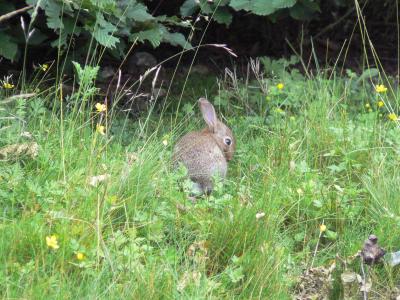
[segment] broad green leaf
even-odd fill
[[[118,44],[117,44],[115,48],[113,48],[109,49],[110,53],[114,58],[118,59],[122,59],[126,53],[127,49],[127,46],[124,40],[122,39],[121,38]]]
[[[73,34],[77,36],[80,35],[81,31],[82,31],[82,27],[79,27],[76,23],[75,25],[75,20],[70,18],[66,18],[64,21],[64,31],[68,33],[69,34]]]
[[[296,4],[296,0],[267,0],[269,1],[263,0],[231,0],[230,5],[233,9],[238,10],[246,10],[258,15],[264,15],[262,16],[270,15],[279,9],[291,7]]]
[[[112,0],[90,0],[91,4],[95,7],[100,9],[100,11],[108,11],[106,10],[112,11],[116,6],[116,1]]]
[[[42,0],[26,0],[26,2],[25,0],[26,4],[36,6],[39,2],[40,7],[43,8],[46,6],[48,1]]]
[[[250,0],[231,0],[230,4],[229,4],[233,9],[237,11],[240,10],[250,10],[251,4],[250,5]]]
[[[114,27],[114,31],[116,28],[116,27],[105,19],[103,13],[99,12],[96,15],[96,22],[99,26],[104,27],[110,26],[110,25]]]
[[[136,4],[128,6],[126,10],[126,16],[131,19],[138,22],[143,22],[148,21],[154,19],[154,17],[150,14],[147,11],[147,7],[140,3],[136,3]]]
[[[117,13],[113,13],[114,17],[119,15],[120,20],[125,20],[125,18],[131,19],[131,20],[139,22],[144,22],[155,19],[152,15],[148,13],[147,8],[144,4],[140,3],[139,3],[135,0],[121,0],[116,2],[118,2],[118,15]]]
[[[139,40],[140,42],[149,41],[152,46],[155,47],[159,46],[161,42],[162,38],[162,32],[160,26],[161,25],[159,25],[154,28],[138,32],[131,35],[130,40],[131,41]]]
[[[117,28],[116,26],[106,20],[105,19],[102,13],[98,13],[97,16],[97,20],[96,18],[97,23],[93,32],[93,36],[99,44],[100,44],[108,48],[114,48],[119,39],[113,35],[116,32]]]
[[[197,11],[199,7],[199,3],[195,0],[186,0],[182,5],[180,8],[180,14],[183,16],[190,16]]]
[[[79,35],[82,29],[81,27],[76,27],[75,24],[74,20],[66,18],[64,20],[64,29],[63,29],[59,31],[59,35],[57,39],[51,42],[51,46],[56,48],[59,47],[65,46],[67,44],[67,40],[70,35],[73,34],[77,36]]]
[[[174,46],[180,46],[184,48],[185,49],[191,49],[192,47],[192,45],[188,42],[183,34],[179,33],[172,33],[168,31],[167,27],[166,27],[162,25],[161,24],[160,29],[163,39],[163,41],[169,43]]]
[[[201,0],[199,4],[202,12],[205,14],[209,14],[210,15],[214,12],[215,8],[214,8],[207,2],[205,1],[207,0]]]
[[[52,1],[48,2],[45,8],[45,13],[47,17],[47,26],[52,29],[61,29],[64,27],[63,22],[61,16],[62,6],[56,2]]]
[[[100,44],[108,48],[114,48],[119,39],[111,34],[113,33],[115,27],[110,23],[108,24],[111,24],[104,27],[96,27],[95,31],[93,32],[93,36],[99,44]]]
[[[14,61],[14,60],[16,57],[18,49],[18,45],[12,41],[10,36],[2,32],[0,32],[0,42],[1,40],[0,47],[0,56],[2,56],[9,60]]]
[[[55,40],[51,42],[51,46],[55,48],[61,48],[66,45],[66,43],[68,35],[66,31],[61,31],[63,32],[59,33],[58,38]]]
[[[317,10],[313,7],[306,5],[302,2],[298,2],[298,3],[289,9],[289,13],[291,17],[297,20],[310,20],[314,15],[314,14]]]
[[[180,46],[185,49],[191,49],[192,47],[192,45],[188,42],[183,34],[179,33],[172,33],[168,32],[163,34],[163,41],[164,41],[174,46]]]
[[[272,0],[273,5],[275,9],[288,8],[294,6],[296,4],[297,0]]]
[[[250,11],[251,11],[255,14],[264,16],[269,15],[276,11],[278,9],[274,6],[273,2],[267,1],[254,1],[252,4]]]
[[[220,0],[218,1],[214,1],[214,5],[218,5],[218,7],[221,7],[228,6],[228,5],[231,0]]]
[[[232,15],[226,7],[220,7],[222,8],[218,8],[215,13],[214,16],[215,21],[221,24],[224,24],[228,26],[232,21],[233,16]]]

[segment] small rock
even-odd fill
[[[191,70],[192,73],[196,73],[200,75],[207,75],[211,73],[209,68],[205,65],[201,64],[196,64],[198,65],[194,65]]]
[[[155,57],[151,54],[147,52],[137,52],[132,55],[132,56],[128,61],[128,66],[129,68],[134,67],[132,68],[138,67],[147,69],[153,67],[157,64],[157,61]]]
[[[99,78],[103,80],[110,79],[116,72],[116,71],[113,67],[109,66],[104,66],[106,67],[102,68],[99,74]]]

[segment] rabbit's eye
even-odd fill
[[[224,138],[224,143],[229,146],[230,146],[232,142],[231,138],[227,137]]]

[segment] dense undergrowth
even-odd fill
[[[160,2],[133,0],[120,1],[108,0],[99,1],[95,0],[80,1],[76,0],[27,0],[23,1],[1,1],[0,6],[0,21],[3,25],[0,31],[0,37],[3,42],[0,46],[0,55],[14,62],[24,60],[25,47],[28,43],[30,49],[38,53],[38,58],[42,59],[45,52],[48,59],[52,59],[55,52],[60,51],[68,56],[68,60],[77,59],[84,61],[88,53],[94,54],[98,51],[104,51],[94,47],[96,43],[106,48],[108,54],[121,61],[133,44],[143,43],[158,48],[162,42],[187,49],[192,47],[193,30],[202,35],[202,31],[208,29],[208,20],[228,28],[236,18],[245,14],[251,16],[251,21],[241,18],[241,26],[247,29],[239,32],[245,34],[253,22],[263,30],[256,34],[263,33],[263,40],[268,40],[272,43],[276,37],[265,25],[276,22],[280,23],[280,29],[284,28],[286,23],[292,19],[299,23],[317,21],[317,29],[327,26],[324,31],[328,31],[349,16],[348,21],[353,22],[356,3],[360,5],[370,21],[379,22],[379,29],[383,24],[387,26],[396,21],[396,11],[399,5],[393,0],[380,1],[378,5],[367,0],[333,0],[329,1],[311,0],[276,0],[272,1],[256,0],[220,0],[216,1],[192,0]],[[380,29],[376,34],[386,41],[398,36],[389,29],[384,32]],[[336,18],[343,15],[340,20],[336,23]],[[194,43],[198,43],[197,36]],[[282,33],[279,29],[278,35]]]
[[[176,105],[179,99],[171,99],[137,120],[131,119],[115,105],[108,107],[96,104],[93,87],[96,70],[88,67],[80,70],[80,89],[67,100],[55,89],[43,91],[30,98],[9,99],[15,87],[3,85],[0,106],[0,141],[2,160],[0,164],[0,293],[2,298],[53,299],[99,298],[106,299],[289,299],[303,270],[311,267],[331,265],[338,255],[343,258],[357,253],[368,234],[375,233],[386,250],[398,250],[400,241],[399,168],[400,143],[397,116],[398,92],[372,68],[360,76],[348,70],[346,77],[324,72],[306,77],[295,70],[286,70],[287,62],[265,60],[266,71],[254,70],[256,79],[246,83],[231,74],[208,90],[210,99],[232,129],[237,139],[237,152],[230,166],[228,180],[210,196],[193,203],[188,199],[183,169],[172,173],[170,163],[171,150],[177,138],[186,131],[203,126],[195,100],[204,93],[198,79],[189,82],[179,110]],[[373,284],[371,296],[384,299],[398,286],[400,275],[397,269],[384,264],[368,269]],[[337,298],[341,292],[339,277],[344,268],[338,260],[334,277],[332,297]],[[359,273],[359,263],[346,266]]]

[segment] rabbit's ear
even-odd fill
[[[204,98],[200,98],[198,101],[203,118],[212,132],[214,132],[215,129],[218,121],[215,110],[213,106],[208,100]]]

